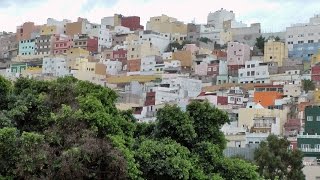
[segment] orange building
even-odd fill
[[[176,51],[178,52],[174,52],[173,55],[173,59],[178,60],[181,62],[181,66],[184,67],[189,67],[189,69],[192,65],[193,60],[193,56],[191,51]]]
[[[266,108],[270,107],[275,106],[275,100],[278,99],[282,99],[283,97],[283,85],[259,85],[255,86],[254,98],[254,102],[259,103],[264,107]]]
[[[136,59],[134,60],[128,60],[127,63],[127,71],[129,72],[133,72],[140,71],[141,63],[141,59]]]

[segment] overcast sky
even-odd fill
[[[315,14],[320,14],[320,0],[227,0],[0,0],[0,31],[15,31],[16,27],[27,21],[32,21],[38,24],[45,24],[47,19],[51,17],[59,20],[64,19],[68,19],[75,21],[78,17],[82,17],[86,18],[92,22],[99,23],[101,18],[107,16],[111,16],[115,13],[121,14],[126,16],[133,15],[137,15],[141,17],[142,25],[145,25],[149,17],[164,14],[175,17],[187,23],[195,19],[196,23],[206,23],[207,16],[209,12],[213,12],[222,8],[229,10],[233,10],[236,14],[236,19],[248,24],[258,22],[262,23],[262,28],[264,32],[271,32],[283,30],[292,23],[303,22],[307,22],[309,18]]]

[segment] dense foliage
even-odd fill
[[[289,150],[288,148],[290,144],[288,140],[283,138],[279,138],[274,135],[270,135],[267,139],[267,141],[261,143],[259,147],[255,152],[254,157],[256,163],[259,167],[257,171],[267,179],[271,179],[272,180],[276,179],[289,180],[304,180],[305,176],[302,171],[303,167],[302,158],[303,160],[303,155],[301,151],[297,150]]]
[[[71,77],[61,78],[54,81],[37,81],[30,79],[20,78],[13,84],[0,76],[0,179],[170,179],[260,179],[256,166],[242,160],[224,157],[222,153],[226,143],[223,133],[219,130],[221,126],[229,121],[227,114],[213,107],[207,102],[192,102],[185,112],[176,106],[167,105],[157,113],[157,121],[153,123],[137,123],[130,111],[120,111],[116,109],[115,104],[117,96],[114,91],[87,82],[79,81]]]

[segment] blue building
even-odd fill
[[[27,40],[21,40],[19,43],[19,54],[20,56],[33,55],[35,54],[35,39],[31,39]]]
[[[305,61],[310,61],[312,55],[317,54],[317,53],[320,48],[320,43],[303,43],[299,44],[295,44],[293,45],[293,49],[290,51],[288,53],[289,58],[300,59],[301,59]]]

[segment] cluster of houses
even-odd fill
[[[243,154],[250,156],[251,149],[272,134],[287,137],[291,143],[290,148],[303,150],[308,164],[317,163],[320,158],[320,92],[317,88],[320,83],[320,14],[310,18],[309,23],[295,24],[286,28],[286,32],[262,33],[259,23],[249,25],[236,21],[234,12],[223,9],[208,14],[208,24],[185,23],[166,15],[151,17],[144,28],[140,23],[140,17],[136,16],[127,17],[119,14],[102,18],[100,24],[92,23],[83,17],[74,22],[65,19],[61,21],[50,18],[45,25],[36,25],[31,21],[17,27],[16,33],[4,32],[0,33],[0,74],[13,80],[21,76],[44,80],[70,76],[114,89],[119,95],[117,107],[123,110],[132,109],[135,117],[141,122],[154,122],[157,110],[167,104],[176,104],[184,110],[191,101],[207,101],[214,106],[228,113],[231,123],[221,127],[228,141],[228,154],[239,153],[239,149],[246,149]],[[312,81],[316,86],[315,90],[306,91],[303,81]],[[258,48],[256,39],[265,39],[264,48]]]

